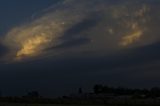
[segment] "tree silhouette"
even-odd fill
[[[36,98],[40,97],[39,92],[37,91],[32,91],[28,93],[27,96],[27,97]]]

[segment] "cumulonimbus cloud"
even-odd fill
[[[18,61],[26,59],[31,59],[38,56],[49,55],[63,51],[65,52],[66,49],[57,50],[56,48],[68,43],[72,42],[75,40],[84,39],[88,39],[89,42],[82,45],[81,42],[76,48],[75,46],[67,50],[78,51],[93,51],[91,52],[97,51],[106,53],[109,51],[120,49],[145,45],[159,40],[158,35],[157,37],[158,30],[152,30],[158,28],[154,24],[160,22],[158,19],[156,23],[152,18],[158,15],[158,12],[155,12],[156,8],[153,7],[149,0],[147,2],[138,0],[134,1],[130,0],[121,0],[121,2],[117,1],[107,0],[64,0],[59,3],[45,12],[41,14],[32,21],[13,28],[1,39],[2,43],[8,50],[4,58],[5,60],[9,59],[13,61]],[[149,33],[152,34],[152,35],[147,34]]]

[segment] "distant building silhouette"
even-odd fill
[[[79,88],[78,90],[78,94],[83,94],[83,92],[82,88]]]

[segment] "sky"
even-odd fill
[[[0,88],[2,93],[9,96],[24,95],[29,91],[36,90],[40,92],[43,96],[52,97],[66,95],[76,92],[79,87],[81,87],[87,92],[96,84],[104,84],[112,86],[122,86],[136,88],[150,88],[155,86],[159,86],[160,78],[159,66],[160,58],[159,54],[160,52],[160,32],[159,28],[160,20],[160,14],[158,10],[160,9],[160,0],[120,0],[116,1],[108,0],[43,0],[39,1],[31,0],[16,0],[12,1],[8,0],[1,0],[0,3],[0,52]]]

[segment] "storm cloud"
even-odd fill
[[[156,42],[160,41],[158,26],[159,28],[160,18],[153,19],[160,16],[158,12],[159,7],[154,5],[159,5],[159,2],[154,2],[151,0],[146,1],[142,0],[135,2],[131,0],[112,1],[108,0],[95,0],[89,1],[83,0],[79,1],[75,0],[63,0],[57,4],[43,11],[41,15],[35,16],[33,20],[13,28],[2,38],[1,43],[4,47],[8,49],[7,53],[3,56],[2,60],[21,61],[27,59],[32,59],[42,57],[53,56],[58,54],[61,55],[66,55],[72,52],[78,53],[79,52],[89,52],[92,54],[103,54],[107,55],[113,52],[121,50],[128,48],[132,48],[149,45]]]

